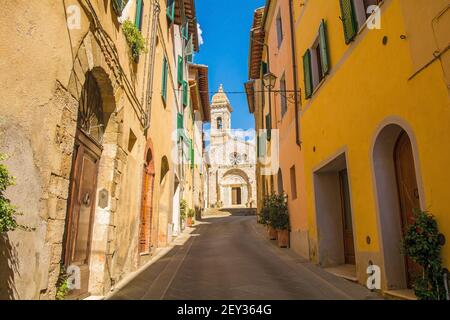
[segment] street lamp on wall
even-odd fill
[[[269,71],[268,73],[267,73],[263,76],[264,86],[270,90],[273,90],[275,87],[276,82],[277,78],[273,73]]]

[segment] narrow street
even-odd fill
[[[281,249],[266,238],[263,227],[257,224],[255,216],[246,216],[237,211],[227,216],[211,217],[202,220],[192,231],[187,241],[182,245],[176,246],[163,257],[148,267],[131,281],[112,295],[109,299],[114,300],[140,299],[144,300],[155,299],[181,300],[186,299],[254,299],[258,300],[277,299],[377,299],[381,297],[363,287],[332,275],[298,257],[292,250]]]

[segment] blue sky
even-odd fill
[[[248,60],[249,38],[254,9],[265,5],[265,0],[196,0],[197,17],[201,27],[204,44],[200,46],[200,51],[195,57],[195,63],[209,65],[209,90],[215,92],[222,82],[225,91],[244,91],[244,83],[248,78]],[[249,113],[245,94],[228,94],[234,111],[232,117],[232,128],[237,129],[248,129],[254,127],[254,117]]]

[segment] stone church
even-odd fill
[[[253,139],[245,139],[243,130],[231,130],[231,114],[233,111],[229,100],[221,85],[217,94],[213,96],[211,107],[211,129],[210,144],[207,156],[210,166],[205,177],[207,188],[207,206],[210,208],[231,208],[236,207],[256,208],[256,181],[255,176],[256,164],[256,160],[255,156],[256,146]]]

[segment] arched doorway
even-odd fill
[[[252,187],[248,176],[244,170],[238,169],[232,169],[225,172],[219,180],[219,192],[220,198],[223,202],[223,206],[225,207],[242,206],[251,207],[253,200],[252,191]]]
[[[141,210],[139,241],[139,253],[150,253],[151,249],[151,235],[152,227],[153,205],[153,201],[154,181],[155,177],[154,162],[153,154],[151,144],[149,140],[145,157],[145,161],[143,179],[142,201]]]
[[[88,292],[90,270],[89,265],[91,254],[92,234],[96,202],[96,193],[99,164],[103,149],[102,144],[104,134],[108,119],[108,113],[104,112],[104,101],[102,97],[100,87],[93,71],[88,71],[86,75],[79,102],[79,106],[70,183],[70,191],[66,226],[64,260],[66,267],[73,266],[79,267],[82,287],[70,293],[75,296],[84,294]]]
[[[376,139],[373,152],[373,159],[378,205],[378,210],[386,277],[386,285],[388,289],[397,289],[412,288],[412,284],[417,277],[421,275],[420,267],[402,254],[401,244],[407,227],[413,222],[414,210],[421,208],[417,166],[415,162],[414,149],[411,137],[400,125],[390,124],[383,128]]]

